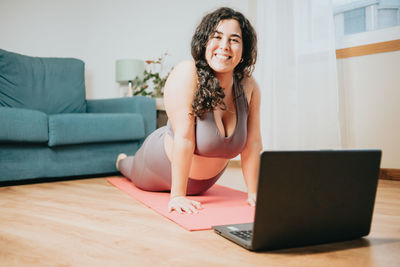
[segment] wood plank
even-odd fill
[[[400,39],[396,40],[395,40],[383,42],[372,44],[364,45],[353,47],[345,48],[336,50],[336,57],[337,59],[341,59],[350,57],[354,57],[366,55],[370,55],[380,53],[398,51],[400,50]]]
[[[379,180],[371,234],[365,239],[308,247],[256,253],[250,252],[217,235],[212,230],[193,232],[187,231],[110,185],[105,178],[94,178],[59,182],[0,187],[0,261],[2,266],[180,266],[399,266],[400,260],[400,187],[399,181]],[[220,181],[229,181],[233,187],[243,185],[241,170],[229,168]]]

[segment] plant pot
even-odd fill
[[[159,110],[165,110],[164,101],[163,102],[163,97],[157,97],[155,98],[156,102],[156,109]]]

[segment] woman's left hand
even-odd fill
[[[247,201],[250,206],[254,207],[256,203],[257,193],[253,192],[255,193],[248,193],[248,197]]]

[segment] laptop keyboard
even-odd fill
[[[238,231],[231,231],[230,233],[238,237],[247,241],[248,241],[252,239],[252,230],[242,230]]]

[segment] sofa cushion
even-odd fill
[[[84,72],[84,64],[81,60],[70,58],[50,58],[32,57],[10,52],[0,49],[0,106],[7,107],[34,109],[50,114],[86,112]]]
[[[49,115],[49,147],[72,144],[91,143],[104,142],[137,140],[144,137],[144,124],[142,116],[138,114],[117,114],[105,113],[93,114],[88,113],[84,114],[61,114]]]
[[[13,108],[0,107],[0,142],[48,142],[48,118],[46,114],[42,112],[33,110]]]

